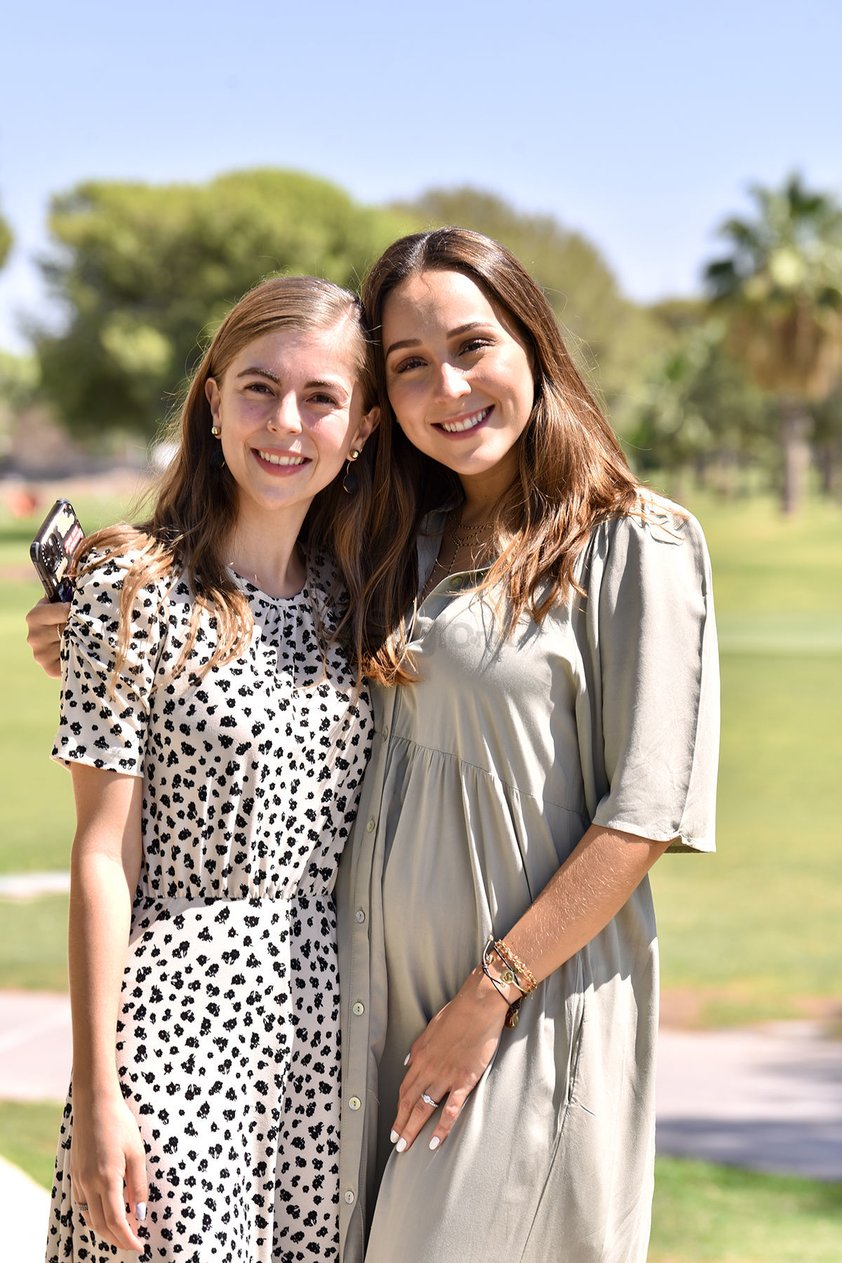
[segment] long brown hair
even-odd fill
[[[419,579],[413,540],[427,511],[464,498],[457,475],[414,448],[402,432],[388,400],[381,330],[384,306],[389,294],[407,278],[431,270],[455,271],[469,277],[514,326],[535,367],[536,387],[532,413],[518,443],[518,474],[496,506],[495,521],[501,552],[479,587],[486,590],[498,585],[508,601],[503,630],[509,635],[524,610],[540,622],[554,604],[577,586],[573,568],[595,524],[610,516],[634,511],[639,488],[614,434],[565,347],[554,314],[540,288],[508,249],[486,236],[458,227],[446,227],[405,237],[392,244],[370,270],[362,288],[363,305],[374,350],[381,419],[374,456],[374,491],[369,552],[373,571],[365,591],[368,619],[358,649],[370,677],[390,685],[414,678],[406,650],[405,616],[417,594]]]
[[[227,568],[224,546],[236,519],[237,503],[235,480],[221,461],[218,440],[210,433],[213,421],[205,390],[209,377],[220,381],[233,359],[252,341],[278,329],[321,331],[346,326],[353,345],[365,412],[371,407],[375,397],[366,336],[362,325],[359,298],[329,281],[306,275],[266,279],[240,299],[218,328],[188,386],[184,402],[170,430],[178,451],[159,483],[151,518],[138,526],[117,525],[99,532],[87,539],[80,566],[92,551],[98,555],[88,565],[131,551],[137,554],[124,577],[117,670],[125,657],[130,635],[130,611],[140,588],[166,577],[185,577],[196,597],[187,642],[176,669],[183,665],[195,637],[201,608],[209,609],[216,618],[217,640],[208,669],[242,652],[250,636],[253,622],[248,602]],[[363,580],[359,555],[372,493],[370,469],[358,460],[356,495],[345,495],[337,479],[315,496],[298,539],[308,554],[323,548],[337,563],[339,578],[359,609]],[[349,621],[351,607],[345,606],[344,623]]]

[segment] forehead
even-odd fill
[[[341,324],[322,330],[284,328],[271,331],[252,340],[238,352],[231,362],[228,370],[241,371],[249,366],[269,369],[278,376],[329,377],[339,377],[351,384],[359,377],[359,333],[349,320]]]
[[[385,300],[383,312],[384,327],[390,320],[429,322],[451,325],[458,318],[465,321],[500,321],[500,314],[484,292],[469,276],[457,271],[431,270],[412,275],[398,284]]]

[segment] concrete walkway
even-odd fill
[[[824,1039],[813,1024],[791,1023],[758,1030],[714,1032],[661,1031],[658,1091],[658,1152],[765,1171],[798,1174],[825,1180],[842,1180],[842,1043]],[[63,1101],[70,1069],[70,1015],[67,997],[33,992],[0,992],[0,1099]],[[0,1222],[3,1226],[4,1257],[19,1263],[42,1263],[48,1195],[8,1163],[0,1161]]]

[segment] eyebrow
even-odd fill
[[[488,327],[489,321],[472,321],[454,328],[446,333],[446,337],[450,339],[458,336],[476,328],[483,328]],[[415,338],[397,341],[391,344],[385,352],[386,359],[395,350],[403,349],[420,345],[422,339]]]
[[[304,384],[304,389],[324,388],[350,393],[348,386],[337,379],[312,379]],[[267,378],[277,385],[282,385],[281,378],[270,370],[257,366],[246,368],[237,374],[237,379],[248,376],[258,376]]]

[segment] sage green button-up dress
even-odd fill
[[[524,617],[510,640],[502,640],[489,601],[473,592],[471,576],[451,576],[426,598],[415,621],[412,641],[420,682],[376,693],[376,734],[353,840],[343,860],[339,893],[344,1078],[340,1186],[344,1263],[445,1263],[645,1263],[649,1231],[654,1147],[654,1054],[658,1020],[656,931],[648,879],[644,880],[612,923],[523,1002],[518,1027],[504,1030],[496,1054],[442,1148],[430,1153],[431,1122],[406,1154],[394,1153],[389,1137],[408,1048],[434,1014],[453,997],[476,963],[488,934],[506,935],[593,823],[693,851],[712,851],[718,732],[718,671],[709,564],[701,528],[664,501],[652,499],[645,518],[619,518],[596,527],[578,569],[587,597],[574,594],[539,625]],[[437,554],[444,515],[432,515],[418,548],[422,581]]]

